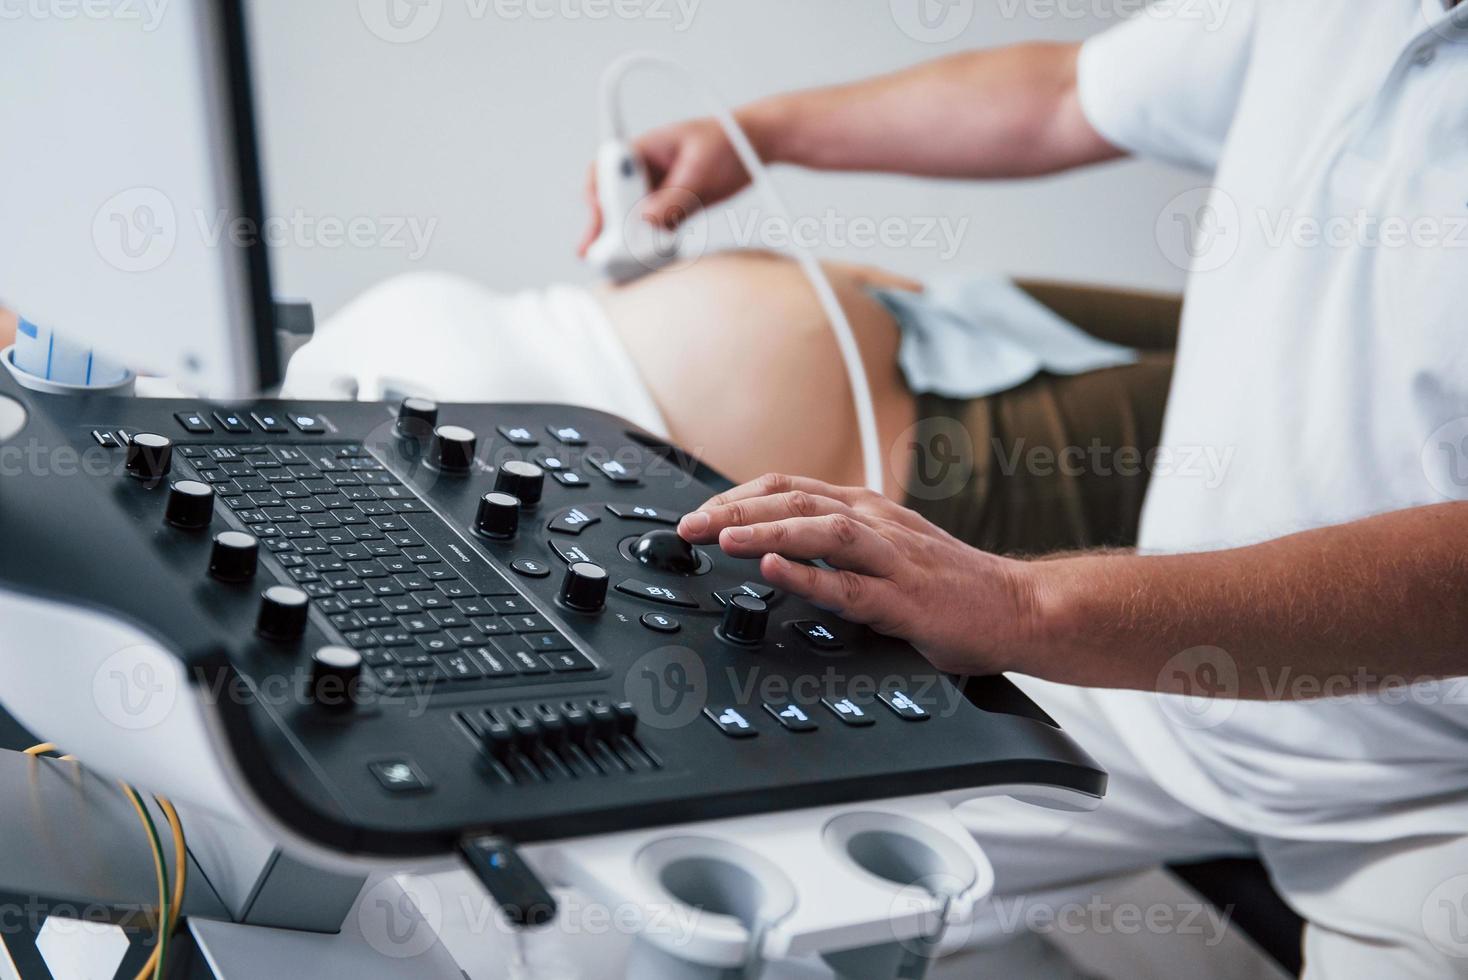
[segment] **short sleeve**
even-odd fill
[[[1091,125],[1109,142],[1133,154],[1158,158],[1207,172],[1215,169],[1239,102],[1252,51],[1258,0],[1159,0],[1124,22],[1084,42],[1078,66],[1078,88],[1081,107]]]

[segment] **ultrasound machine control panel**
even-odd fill
[[[24,406],[28,421],[6,448],[27,448],[32,462],[7,467],[0,494],[0,587],[92,608],[135,624],[179,659],[191,683],[208,691],[238,771],[283,827],[333,850],[393,857],[444,853],[467,834],[486,832],[528,843],[822,805],[991,786],[1031,785],[1099,798],[1106,773],[1006,679],[946,677],[906,644],[851,624],[763,583],[756,563],[682,541],[676,520],[729,483],[680,449],[606,414],[562,405],[263,401],[233,408],[179,400],[35,394],[0,377],[0,393]]]

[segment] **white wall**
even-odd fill
[[[251,0],[266,146],[268,190],[273,213],[307,220],[369,218],[364,241],[388,233],[395,218],[433,229],[424,255],[390,245],[331,246],[304,222],[277,254],[278,291],[312,298],[324,314],[382,277],[413,268],[449,268],[508,290],[587,277],[572,253],[585,216],[581,196],[585,165],[596,143],[596,78],[610,58],[635,46],[663,50],[698,68],[731,101],[888,70],[952,51],[1028,39],[1076,39],[1114,22],[1128,0]],[[1183,274],[1158,251],[1152,227],[1165,202],[1200,180],[1159,166],[1126,162],[1063,178],[986,185],[782,171],[779,185],[798,214],[846,221],[897,218],[916,236],[927,218],[964,231],[959,251],[945,262],[942,248],[822,245],[822,253],[920,275],[946,268],[994,269],[1174,289]],[[698,112],[694,97],[651,76],[628,85],[629,118],[641,127]],[[928,43],[905,34],[894,15],[920,4],[967,27],[951,42]],[[435,29],[411,44],[383,41],[388,6],[416,17],[407,30]],[[645,14],[633,19],[604,16],[614,3]]]

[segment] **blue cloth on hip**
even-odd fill
[[[943,276],[926,283],[923,293],[884,288],[871,290],[896,319],[902,331],[898,361],[913,393],[972,399],[1012,389],[1042,371],[1067,375],[1135,363],[1137,351],[1094,338],[1033,299],[1005,277],[970,275]]]

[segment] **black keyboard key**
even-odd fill
[[[505,657],[497,651],[487,646],[476,646],[463,651],[474,657],[480,664],[487,677],[506,677],[513,676],[519,672],[509,663],[509,659]]]
[[[323,582],[308,582],[300,584],[301,590],[311,597],[316,598],[323,598],[332,594],[333,591],[330,586]]]
[[[263,431],[269,433],[283,433],[289,431],[278,415],[273,413],[263,412],[254,412],[252,417],[256,425]]]
[[[595,665],[582,654],[574,650],[543,654],[540,658],[552,668],[557,673],[568,673],[595,670]]]
[[[382,628],[373,630],[372,634],[376,639],[376,645],[386,647],[411,646],[415,638],[407,630]]]
[[[431,581],[439,583],[450,582],[458,580],[458,575],[452,569],[440,564],[429,564],[419,567],[419,573]]]
[[[378,599],[371,594],[365,591],[358,590],[340,593],[340,595],[346,598],[349,606],[353,608],[368,607],[372,607],[378,605]]]
[[[440,562],[441,559],[435,550],[425,548],[414,548],[410,549],[403,549],[403,553],[405,557],[417,564],[424,564]]]
[[[179,412],[174,415],[181,426],[188,432],[192,434],[205,434],[213,432],[213,428],[203,413],[199,412]]]
[[[294,465],[309,464],[309,457],[299,449],[289,446],[272,446],[269,451],[276,461],[283,464]]]
[[[334,588],[338,590],[360,590],[363,586],[362,581],[350,572],[337,572],[324,574],[323,579]]]
[[[437,632],[439,628],[438,624],[427,614],[421,614],[399,617],[398,621],[402,628],[410,633],[423,634]]]
[[[453,579],[445,580],[430,574],[429,578],[434,580],[440,592],[451,599],[458,599],[476,595],[476,591],[466,583],[461,580]]]
[[[416,640],[420,648],[431,654],[436,654],[457,650],[458,644],[445,633],[434,633],[417,636]]]
[[[331,623],[341,631],[359,630],[364,629],[366,625],[358,614],[354,612],[348,612],[331,616]]]
[[[355,539],[348,529],[340,528],[329,528],[314,532],[326,544],[335,546],[354,543]]]
[[[552,671],[549,666],[535,654],[517,645],[505,650],[500,640],[495,640],[494,645],[513,665],[520,673],[528,675],[541,675],[548,674]]]
[[[505,617],[513,630],[517,633],[535,633],[549,631],[554,629],[542,616],[531,614],[529,615],[513,615]]]
[[[399,622],[396,616],[384,609],[365,609],[355,613],[366,628],[395,627]]]
[[[413,597],[421,608],[427,610],[451,608],[451,598],[436,591],[421,591],[414,593]]]
[[[393,579],[389,578],[375,579],[366,581],[366,587],[375,594],[381,596],[398,596],[406,594],[406,590]]]
[[[460,646],[474,646],[483,642],[481,635],[474,629],[466,627],[444,630],[450,639]]]
[[[534,607],[523,597],[517,595],[513,596],[497,597],[491,598],[490,602],[495,612],[502,615],[525,614],[531,614],[535,612]]]
[[[366,548],[356,543],[348,543],[335,546],[332,550],[336,557],[345,562],[357,562],[369,560],[370,555]]]
[[[435,657],[435,662],[439,668],[443,672],[452,680],[470,680],[485,677],[485,671],[480,665],[479,661],[464,651],[452,654]]]
[[[378,645],[374,640],[374,634],[364,630],[343,631],[343,638],[347,645],[358,649]]]
[[[571,643],[561,634],[554,632],[543,632],[526,635],[523,639],[533,650],[543,653],[554,653],[562,651],[570,651],[574,649]]]
[[[473,617],[493,615],[494,613],[487,602],[476,597],[460,599],[454,602],[455,608],[466,617]]]
[[[250,432],[250,427],[241,414],[232,412],[216,411],[213,416],[220,426],[225,432],[233,434],[242,434]]]
[[[476,618],[473,622],[475,628],[480,632],[489,636],[508,636],[513,634],[513,628],[504,620],[495,616],[495,618]]]
[[[379,562],[373,561],[354,562],[349,569],[361,579],[381,578],[388,575],[387,571]]]
[[[419,591],[428,590],[433,588],[432,584],[424,578],[415,574],[401,574],[396,576],[396,582],[406,590],[411,591]]]
[[[456,629],[463,628],[469,625],[467,618],[456,608],[436,611],[430,614],[430,620],[442,629]]]
[[[416,613],[421,610],[417,603],[407,594],[383,597],[380,605],[390,612],[398,615]]]

